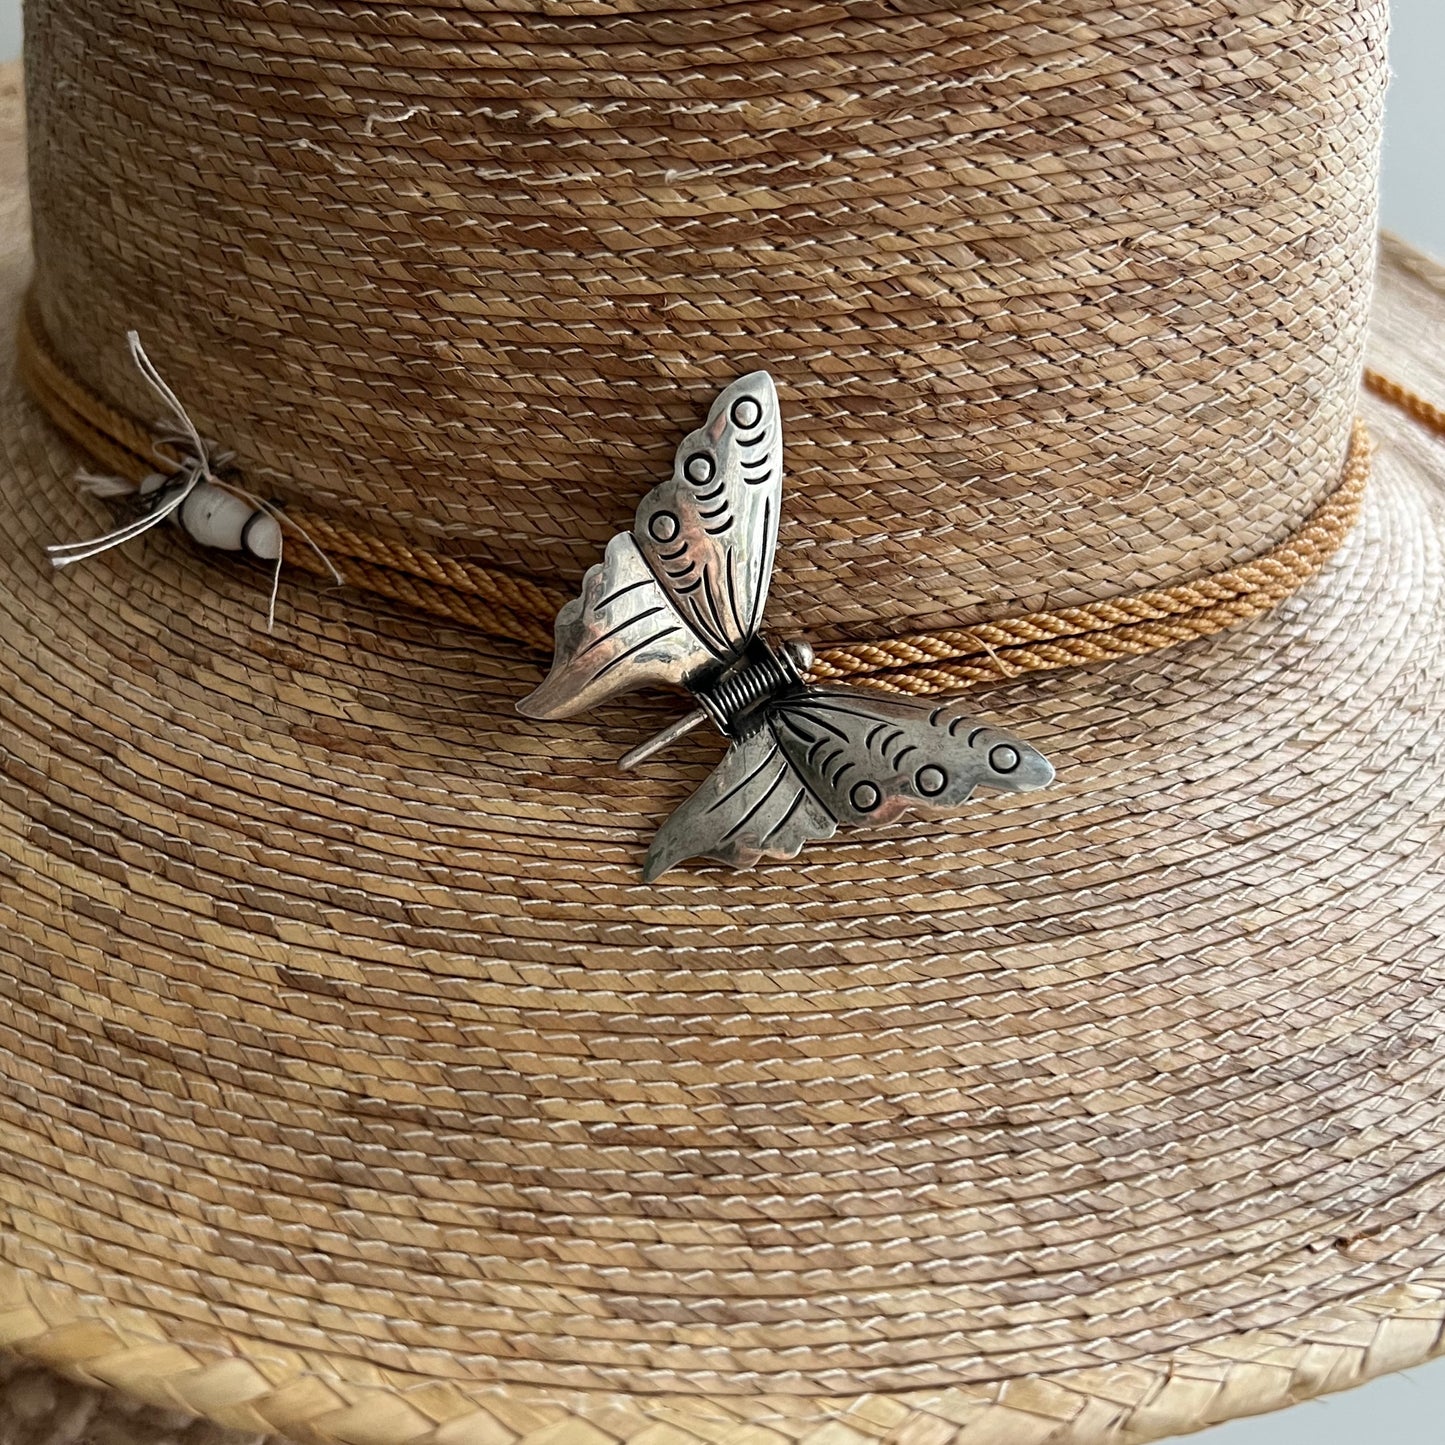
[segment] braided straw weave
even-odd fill
[[[370,535],[414,541],[570,592],[726,379],[766,365],[789,400],[788,485],[772,617],[823,641],[953,627],[1161,588],[1258,556],[1298,527],[1339,478],[1350,427],[1368,290],[1384,5],[1335,1],[1282,23],[1267,0],[1126,7],[1072,0],[1023,18],[1014,4],[831,7],[791,0],[751,7],[400,7],[45,0],[34,7],[30,50],[39,138],[37,316],[68,369],[136,417],[152,409],[121,344],[134,326],[212,435],[224,438],[256,485],[282,476],[304,506]]]
[[[997,619],[974,627],[820,648],[813,662],[815,679],[848,679],[879,690],[918,695],[954,694],[972,684],[1055,668],[1139,656],[1243,624],[1291,596],[1332,557],[1357,519],[1369,472],[1369,436],[1362,423],[1356,426],[1343,479],[1301,526],[1262,556],[1194,581],[1049,612]],[[339,562],[350,584],[439,617],[545,649],[552,640],[548,624],[569,598],[508,572],[433,553],[425,548],[369,534],[292,506],[286,514],[314,546],[292,556],[312,575],[328,577]],[[18,335],[20,369],[31,393],[65,434],[114,472],[138,483],[159,464],[179,465],[171,452],[150,442],[143,427],[113,409],[63,370],[27,307]],[[1403,388],[1377,377],[1368,379],[1374,390],[1433,424],[1435,408]]]
[[[256,575],[156,536],[52,576],[43,544],[95,531],[103,511],[74,489],[80,454],[25,400],[7,361],[0,387],[0,1343],[19,1360],[0,1420],[18,1438],[184,1433],[175,1411],[241,1432],[356,1445],[1123,1445],[1340,1387],[1438,1352],[1445,1313],[1444,1028],[1445,789],[1445,443],[1373,397],[1363,404],[1379,448],[1356,526],[1312,579],[1246,625],[1147,656],[1003,679],[984,701],[1056,762],[1056,786],[837,839],[745,875],[702,866],[639,885],[646,840],[718,758],[702,737],[628,776],[617,754],[677,714],[677,698],[638,696],[570,724],[528,723],[513,708],[540,672],[532,649],[293,580],[271,637],[259,625]],[[64,372],[132,417],[149,414],[120,342],[131,326],[254,487],[280,476],[331,526],[559,592],[573,586],[723,380],[765,363],[790,399],[789,480],[773,622],[825,641],[987,627],[1215,579],[1297,539],[1347,483],[1368,320],[1385,14],[1377,0],[728,5],[34,0],[28,21],[35,318]],[[1435,280],[1392,258],[1379,314],[1421,345],[1379,367],[1435,406],[1445,395]],[[27,279],[14,152],[6,148],[0,322],[17,326]],[[54,1382],[40,1367],[125,1397],[113,1406]]]

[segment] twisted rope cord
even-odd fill
[[[1439,435],[1445,436],[1445,409],[1415,393],[1403,385],[1374,370],[1367,370],[1365,374],[1365,384],[1373,392]]]
[[[917,634],[881,642],[822,648],[811,672],[818,679],[864,677],[874,688],[916,695],[946,693],[976,683],[1016,675],[1141,655],[1234,627],[1269,610],[1294,593],[1333,556],[1358,517],[1370,471],[1371,443],[1363,422],[1356,421],[1344,478],[1298,530],[1260,558],[1195,581],[1088,604],[978,624],[967,630]]]
[[[919,696],[955,692],[969,686],[1030,673],[1143,655],[1241,625],[1280,604],[1320,570],[1342,543],[1358,517],[1370,469],[1371,443],[1363,422],[1356,421],[1343,479],[1296,531],[1258,558],[1190,582],[1100,601],[952,629],[818,647],[811,675],[816,680],[846,680],[878,690]],[[440,554],[395,538],[360,531],[337,519],[287,504],[286,511],[330,557],[343,563],[347,582],[408,607],[546,651],[552,644],[552,618],[571,596],[509,572]],[[18,335],[21,373],[33,395],[59,429],[108,469],[133,481],[178,461],[156,445],[145,428],[95,394],[59,361],[33,309],[24,308]],[[1378,373],[1368,372],[1368,387],[1435,431],[1445,434],[1445,411]],[[322,559],[298,546],[287,561],[318,576],[329,576]]]

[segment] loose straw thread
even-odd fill
[[[1356,421],[1343,479],[1294,533],[1254,560],[1176,586],[953,629],[817,648],[811,676],[818,681],[843,679],[881,691],[922,696],[943,694],[1002,678],[1147,654],[1235,627],[1276,607],[1314,576],[1337,550],[1358,518],[1370,470],[1372,444],[1363,422]],[[338,520],[288,505],[286,514],[300,523],[325,555],[343,560],[347,583],[417,610],[538,648],[550,649],[553,617],[571,595],[469,560],[447,557],[398,540],[357,531]],[[31,306],[26,306],[18,333],[21,374],[38,402],[61,430],[105,467],[137,481],[161,463],[173,463],[139,423],[114,409],[71,374],[55,355]],[[1445,411],[1378,373],[1366,373],[1368,387],[1436,431],[1445,434]],[[293,564],[317,575],[328,575],[322,557],[300,554]]]

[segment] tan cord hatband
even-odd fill
[[[1445,409],[1413,392],[1401,384],[1372,369],[1365,372],[1365,383],[1370,390],[1395,406],[1438,435],[1445,436]]]
[[[1189,582],[1068,608],[1036,612],[972,626],[818,648],[811,675],[816,679],[847,679],[885,691],[923,695],[944,693],[1004,677],[1145,654],[1232,628],[1271,609],[1298,590],[1335,553],[1357,518],[1369,473],[1371,444],[1363,422],[1356,421],[1344,477],[1296,531],[1258,558]],[[553,618],[573,593],[539,585],[512,573],[353,529],[331,517],[303,510],[287,500],[286,515],[296,521],[327,555],[342,565],[348,583],[419,610],[545,650],[551,647]],[[59,428],[107,469],[136,483],[157,468],[157,451],[148,430],[95,395],[58,361],[30,306],[23,315],[18,337],[21,372],[34,397]],[[1378,374],[1367,373],[1367,385],[1432,428],[1445,433],[1445,412]],[[288,552],[288,562],[318,575],[329,576],[321,560],[302,546]]]

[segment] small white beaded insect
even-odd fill
[[[217,450],[202,438],[187,412],[148,357],[135,331],[126,334],[130,353],[143,378],[163,402],[176,429],[156,436],[157,449],[165,448],[180,459],[171,472],[152,472],[137,485],[121,477],[82,472],[77,475],[82,490],[91,495],[111,499],[136,498],[141,515],[107,533],[82,541],[48,545],[46,551],[56,569],[92,558],[139,536],[170,518],[200,546],[245,554],[274,566],[267,610],[267,631],[273,628],[284,550],[285,527],[291,528],[321,558],[339,585],[345,580],[305,530],[276,503],[253,494],[223,474],[234,454]]]

